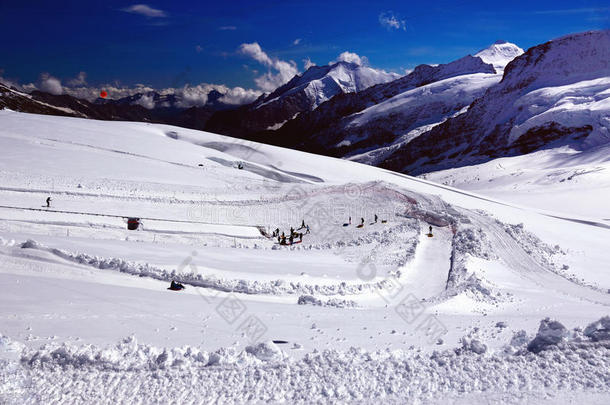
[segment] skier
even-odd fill
[[[294,229],[292,226],[290,229],[290,234],[293,235],[294,233]]]
[[[305,234],[309,234],[310,232],[310,230],[309,225],[306,225],[306,230]]]
[[[377,223],[378,219],[378,217],[376,213],[374,216],[374,222]]]
[[[364,218],[361,218],[361,226],[363,226],[365,221]]]
[[[291,234],[289,238],[290,245],[292,245],[294,240],[294,234]]]
[[[303,234],[304,233],[299,233],[299,238],[301,243],[302,242]]]
[[[352,220],[350,215],[349,217],[349,225],[351,225],[352,221],[350,220]]]
[[[303,218],[302,223],[302,224],[300,228],[298,229],[302,229],[305,228],[305,223]]]
[[[50,207],[51,197],[49,196],[46,200],[46,207]]]
[[[429,234],[432,234],[432,226],[429,226]]]

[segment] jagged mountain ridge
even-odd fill
[[[570,35],[533,47],[507,65],[502,80],[488,89],[482,97],[474,101],[466,112],[435,127],[394,151],[380,166],[390,169],[415,174],[480,163],[498,157],[525,154],[541,148],[569,143],[572,147],[580,149],[591,148],[610,141],[610,49],[610,31],[596,31]]]
[[[312,66],[301,75],[297,75],[287,83],[280,87],[270,94],[261,97],[254,102],[234,110],[220,112],[214,115],[207,124],[205,129],[212,132],[249,138],[258,132],[276,128],[300,114],[314,110],[322,103],[338,95],[358,92],[376,84],[390,82],[399,77],[396,73],[389,73],[353,63],[343,62],[338,62],[331,65],[323,66]]]
[[[377,115],[372,125],[352,125],[351,120],[359,113],[376,106],[406,92],[447,79],[464,75],[477,74],[497,75],[493,65],[484,62],[481,58],[469,55],[452,62],[435,66],[427,65],[419,65],[409,74],[392,82],[373,86],[361,92],[340,95],[322,104],[310,113],[304,113],[287,123],[274,133],[266,133],[265,141],[309,151],[343,157],[355,151],[364,151],[392,143],[400,136],[412,129],[418,120],[417,112],[405,110],[400,112],[404,119],[399,119],[392,113]],[[468,91],[459,95],[457,103],[452,101],[442,106],[436,106],[442,117],[437,114],[419,120],[422,125],[435,122],[444,117],[448,117],[470,103],[480,92],[480,86],[475,85],[472,92]],[[352,136],[359,139],[355,142],[344,143]],[[424,108],[425,103],[419,103],[416,108]],[[409,109],[407,102],[403,107]],[[468,88],[462,84],[462,89]]]

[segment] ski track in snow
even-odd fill
[[[534,354],[525,347],[532,339],[519,329],[533,330],[534,324],[551,314],[579,326],[608,313],[610,297],[603,241],[610,226],[589,216],[534,209],[409,176],[343,161],[162,125],[101,122],[0,112],[0,145],[9,152],[0,162],[0,283],[7,293],[0,297],[0,331],[12,337],[0,335],[0,403],[208,403],[212,402],[359,403],[513,403],[588,401],[607,402],[610,364],[608,339],[584,338],[581,330],[538,333],[551,348]],[[286,247],[263,235],[278,227],[285,233],[305,220],[312,227],[301,243]],[[246,315],[256,316],[267,326],[262,344],[253,344],[239,327]],[[236,322],[221,318],[218,308],[230,297],[241,301],[247,313]],[[413,297],[423,316],[409,322],[397,310],[404,297]],[[123,217],[147,218],[141,231],[126,231]],[[421,320],[438,320],[447,334],[430,338],[431,327]],[[183,282],[188,288],[180,293],[165,290],[171,279]],[[48,194],[54,196],[52,209],[39,208]],[[603,175],[598,169],[572,181]],[[266,342],[271,338],[287,342],[285,346]],[[111,346],[119,337],[138,334]],[[600,320],[599,335],[609,328]],[[232,166],[243,161],[244,171]],[[399,295],[388,296],[397,286]]]

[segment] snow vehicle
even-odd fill
[[[137,230],[139,227],[141,223],[140,218],[133,217],[129,217],[127,221],[127,229],[130,230]]]

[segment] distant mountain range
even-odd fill
[[[412,174],[416,174],[483,162],[491,158],[526,153],[563,142],[569,142],[583,148],[609,142],[610,135],[610,31],[599,31],[569,35],[531,48],[525,52],[515,44],[499,41],[475,54],[442,65],[420,65],[407,75],[402,76],[347,62],[311,67],[271,93],[262,95],[252,103],[236,107],[222,102],[223,93],[211,90],[204,106],[185,108],[180,95],[146,92],[116,100],[98,99],[91,103],[68,95],[53,95],[37,91],[27,94],[0,84],[0,106],[19,111],[109,120],[127,120],[166,123],[354,160]]]

